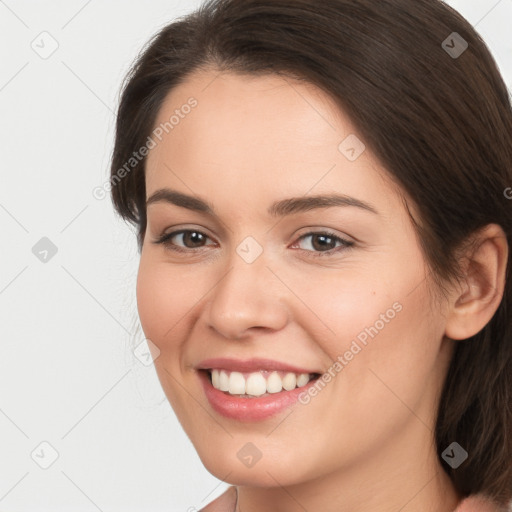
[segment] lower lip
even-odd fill
[[[310,385],[313,386],[317,379],[310,381],[307,385],[288,391],[283,391],[256,398],[245,398],[230,395],[213,387],[208,372],[199,370],[198,374],[207,398],[213,409],[220,414],[228,418],[244,422],[251,422],[264,420],[281,412],[288,407],[298,401],[299,395],[307,390]]]

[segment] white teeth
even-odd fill
[[[229,379],[229,390],[228,390],[230,394],[245,394],[246,390],[245,389],[246,384],[245,379],[242,373],[236,372],[231,372]]]
[[[267,392],[272,393],[274,393],[282,391],[283,385],[282,380],[278,373],[276,372],[272,372],[267,379]]]
[[[263,375],[259,373],[253,373],[249,375],[246,381],[246,388],[245,393],[251,395],[256,396],[260,396],[266,393],[267,389],[266,381]]]
[[[227,373],[223,370],[221,370],[219,374],[219,385],[218,389],[222,391],[228,391],[229,389],[229,377]]]
[[[289,391],[307,384],[311,378],[309,373],[296,374],[291,372],[284,373],[275,371],[271,372],[263,371],[253,372],[245,375],[240,372],[212,369],[211,374],[212,383],[213,387],[222,391],[227,392],[232,395],[246,395],[256,397],[262,396],[268,393],[277,393],[283,390]]]
[[[308,383],[310,379],[308,374],[300,374],[297,378],[297,387],[301,387],[307,384]]]
[[[219,389],[220,385],[220,381],[219,370],[215,369],[212,372],[212,383],[215,388]]]
[[[282,381],[283,383],[283,388],[288,391],[294,389],[295,389],[297,380],[295,374],[291,373],[287,373],[283,379]]]

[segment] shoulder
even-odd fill
[[[236,502],[236,489],[234,486],[230,486],[225,492],[212,502],[207,505],[198,512],[233,512]]]
[[[454,512],[507,512],[510,510],[505,507],[501,506],[490,498],[485,496],[481,494],[474,494],[467,497],[461,501],[457,507]]]

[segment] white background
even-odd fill
[[[47,2],[0,0],[0,126],[1,170],[0,207],[1,250],[0,281],[0,511],[194,511],[221,493],[226,486],[205,470],[165,399],[153,367],[144,365],[131,353],[131,345],[144,339],[136,316],[135,282],[138,260],[134,231],[115,217],[110,199],[96,200],[90,192],[107,179],[118,93],[125,72],[147,39],[176,16],[189,12],[200,3],[195,0],[121,1],[75,0]],[[449,2],[475,26],[490,47],[510,88],[512,84],[512,0],[456,0]],[[60,45],[53,55],[43,60],[30,46],[46,30]],[[32,248],[42,237],[50,238],[58,252],[45,264],[32,253]],[[46,470],[35,462],[50,461],[51,450],[42,443],[46,441],[59,453],[56,461]]]

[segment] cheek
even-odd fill
[[[136,291],[138,312],[143,330],[147,338],[151,339],[163,351],[173,344],[173,340],[179,340],[179,332],[186,326],[184,320],[193,314],[193,307],[205,292],[201,288],[202,280],[197,278],[197,273],[193,275],[156,259],[143,251],[140,261],[137,278],[137,286]]]
[[[340,398],[333,410],[332,425],[336,424],[339,418],[350,418],[355,429],[357,425],[370,425],[374,435],[386,435],[398,424],[403,424],[409,420],[414,410],[427,422],[429,413],[428,405],[434,399],[440,375],[436,368],[442,336],[442,324],[429,311],[427,289],[421,287],[411,294],[396,289],[396,293],[377,293],[363,305],[354,306],[351,302],[339,302],[333,309],[339,316],[335,328],[339,334],[337,342],[328,347],[331,359],[340,363],[334,370],[336,374],[333,389]]]
[[[362,347],[369,346],[371,340],[378,337],[392,325],[402,313],[404,296],[402,292],[404,276],[401,276],[401,281],[383,280],[381,275],[374,275],[367,269],[363,272],[357,269],[348,268],[341,271],[324,272],[308,276],[286,276],[287,280],[297,296],[301,298],[303,303],[297,303],[297,308],[294,313],[294,321],[300,323],[304,332],[318,343],[332,361],[350,349],[353,340]]]
[[[197,278],[197,270],[194,278],[191,270],[184,271],[163,261],[148,251],[143,250],[139,265],[136,290],[137,306],[141,324],[145,337],[151,340],[158,348],[160,352],[154,363],[157,375],[171,405],[180,419],[188,421],[190,416],[201,415],[200,411],[188,411],[189,395],[183,392],[183,374],[181,345],[185,342],[187,330],[194,319],[194,306],[206,292],[199,287],[202,280]],[[184,427],[188,432],[191,425],[184,423]]]
[[[342,391],[346,407],[354,413],[360,409],[361,415],[375,407],[385,407],[392,400],[400,404],[393,391],[404,400],[410,399],[413,404],[421,394],[421,390],[427,383],[436,364],[443,333],[443,322],[429,309],[429,292],[423,279],[424,273],[421,265],[411,264],[407,265],[389,265],[384,280],[382,269],[378,272],[350,273],[330,279],[316,280],[315,285],[303,285],[296,295],[307,298],[308,309],[315,315],[309,313],[295,316],[302,325],[303,330],[311,334],[316,332],[316,340],[330,361],[331,373],[335,375],[332,381],[334,389]]]

